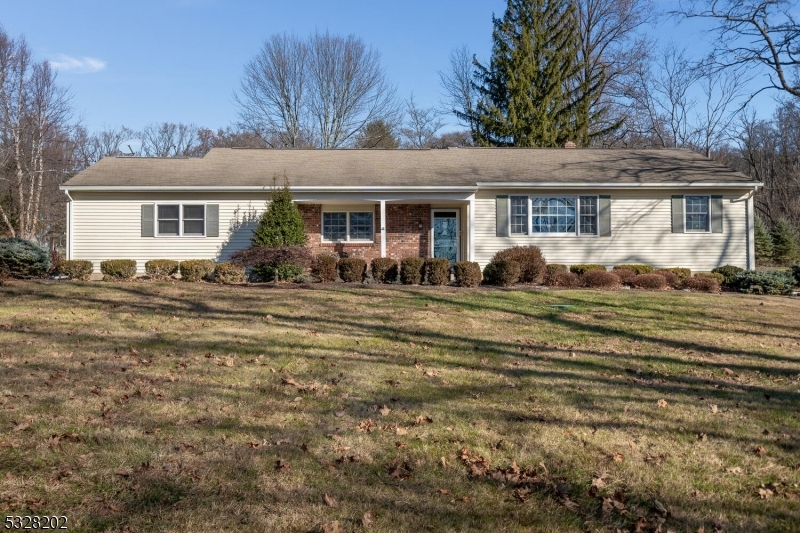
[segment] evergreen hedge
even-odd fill
[[[213,272],[215,266],[212,260],[191,260],[181,261],[179,265],[179,269],[182,281],[193,282],[197,282],[209,278]]]
[[[359,258],[343,258],[338,261],[339,276],[343,281],[349,283],[359,283],[363,281],[366,271],[366,260]]]
[[[56,268],[56,272],[65,276],[72,280],[85,281],[89,280],[93,271],[93,264],[91,261],[81,260],[65,260],[60,262]]]
[[[114,260],[101,261],[100,268],[104,281],[116,281],[129,280],[135,277],[137,269],[137,263],[135,260],[125,259],[118,259]]]
[[[313,261],[311,269],[312,274],[318,278],[322,282],[334,282],[337,277],[337,258],[331,255],[326,255],[318,255]]]
[[[450,261],[445,258],[427,258],[425,261],[425,269],[428,283],[432,285],[444,285],[450,283]]]
[[[406,258],[401,261],[400,279],[402,283],[407,285],[420,284],[422,281],[424,274],[424,269],[425,261],[423,258],[414,257],[410,258]]]
[[[482,282],[482,275],[479,263],[463,261],[454,263],[454,274],[456,285],[460,287],[476,287]]]
[[[159,259],[157,260],[150,260],[145,263],[145,271],[148,276],[157,279],[161,279],[170,277],[176,274],[179,269],[179,263],[178,261],[163,259]]]
[[[399,273],[398,263],[395,259],[387,258],[376,258],[371,261],[371,266],[370,266],[373,278],[378,282],[383,283],[392,283],[396,281]]]

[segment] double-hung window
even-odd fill
[[[514,235],[560,234],[565,235],[598,235],[599,221],[598,196],[531,197],[527,196],[509,196],[509,234]]]
[[[528,196],[510,196],[510,230],[511,234],[528,234]]]
[[[205,205],[164,204],[162,205],[157,205],[157,231],[158,236],[205,236]]]
[[[685,231],[690,232],[708,232],[710,216],[709,200],[709,196],[685,196]]]
[[[357,212],[343,211],[341,212],[323,212],[322,217],[322,238],[323,242],[372,242],[374,239],[374,212]]]

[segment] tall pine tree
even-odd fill
[[[494,29],[492,55],[488,67],[475,60],[475,86],[480,96],[475,115],[473,136],[478,144],[487,146],[557,147],[569,140],[580,140],[588,122],[588,105],[582,95],[581,84],[577,83],[582,67],[579,52],[579,38],[574,6],[570,0],[509,0],[502,19],[493,18]]]
[[[305,245],[307,241],[307,236],[302,216],[297,206],[294,202],[289,188],[288,179],[284,176],[284,187],[276,187],[277,177],[274,177],[270,200],[267,210],[263,213],[253,234],[252,241],[253,246],[276,247],[298,245]]]

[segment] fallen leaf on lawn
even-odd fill
[[[334,521],[328,524],[327,523],[322,525],[322,529],[323,533],[341,533],[340,525],[338,521]]]
[[[769,489],[765,488],[759,488],[758,491],[759,495],[761,499],[767,499],[772,497],[773,495],[773,491]]]
[[[130,355],[133,356],[137,356],[139,352],[133,347],[131,345],[130,350]]]
[[[13,431],[17,432],[22,431],[29,429],[32,423],[32,419],[29,419],[17,425],[13,428]]]
[[[367,528],[373,525],[374,523],[374,519],[373,515],[369,512],[365,512],[363,516],[361,521],[363,528]]]
[[[718,413],[718,406],[715,404],[711,404],[710,407],[712,413],[714,414]]]
[[[442,456],[440,459],[440,463],[441,463],[443,467],[447,467],[447,462],[445,458],[445,457]]]
[[[424,371],[423,375],[430,377],[434,377],[438,376],[438,372],[435,370],[431,369],[431,370]]]
[[[324,493],[323,499],[325,503],[328,507],[335,508],[337,505],[337,501],[326,493],[325,495]]]
[[[664,505],[664,504],[654,497],[653,498],[653,502],[656,509],[656,510],[664,515],[668,515],[668,511]]]
[[[698,441],[703,442],[707,441],[707,435],[704,433],[700,433],[697,437]]]
[[[663,408],[667,406],[667,401],[663,399],[659,399],[657,403],[658,407]]]
[[[728,368],[722,368],[723,372],[728,375],[733,375],[734,373],[735,372]]]
[[[758,455],[764,454],[766,451],[766,450],[763,445],[759,445],[752,451]]]
[[[409,429],[401,427],[398,426],[396,429],[396,434],[399,435],[407,435]]]
[[[445,495],[446,495],[450,494],[450,490],[445,488],[443,488],[438,491],[442,494]]]
[[[434,421],[431,417],[421,415],[417,417],[415,421],[415,425],[419,426],[420,425],[431,423]]]
[[[406,443],[400,441],[396,441],[395,444],[396,447],[401,449],[406,447]]]
[[[624,460],[624,456],[622,454],[618,453],[614,453],[612,457],[614,462],[621,462]]]
[[[391,408],[388,408],[385,404],[380,410],[381,415],[383,416],[387,416],[392,410]]]
[[[286,472],[291,470],[291,467],[285,462],[281,460],[277,460],[275,466],[275,470],[281,472]]]
[[[373,420],[369,419],[365,419],[360,422],[357,426],[358,431],[370,432],[378,428],[377,424]]]
[[[741,467],[735,466],[731,467],[725,468],[725,472],[736,474],[741,474],[743,471]]]

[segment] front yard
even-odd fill
[[[0,515],[64,515],[70,531],[554,531],[796,531],[800,509],[800,300],[783,297],[646,292],[541,291],[328,285],[311,287],[228,287],[202,283],[90,283],[20,282],[0,289]]]

